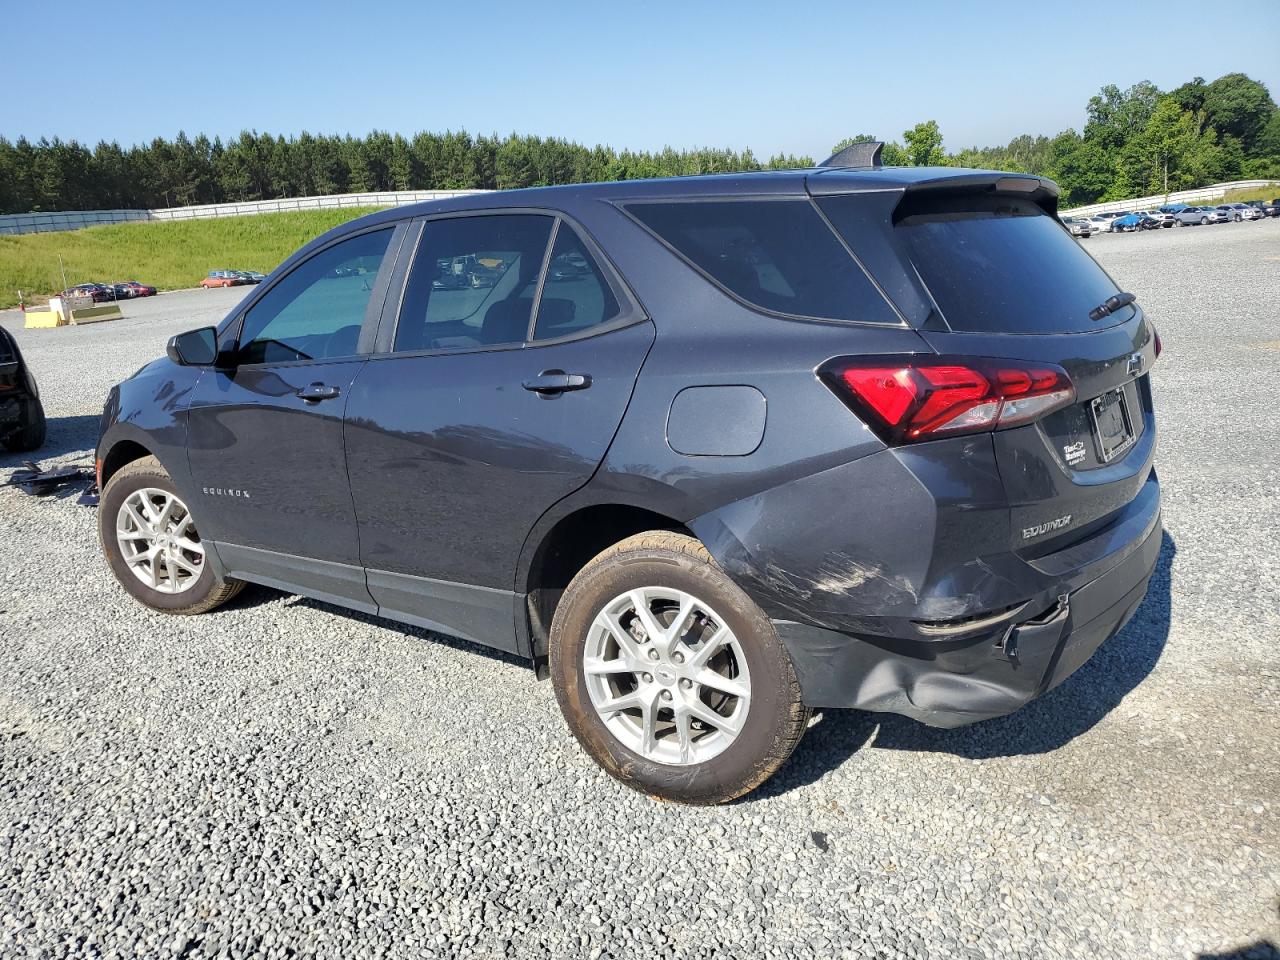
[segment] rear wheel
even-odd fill
[[[100,543],[113,573],[125,590],[145,605],[157,611],[176,614],[195,614],[210,611],[237,594],[244,583],[219,577],[212,568],[192,514],[159,461],[149,456],[126,465],[113,475],[102,493],[98,514]]]
[[[781,767],[803,735],[808,717],[790,659],[765,613],[716,565],[701,542],[663,530],[633,536],[598,555],[572,580],[557,609],[550,635],[550,668],[557,698],[568,723],[580,743],[600,766],[627,785],[660,798],[695,804],[723,803],[751,791]]]
[[[24,406],[18,428],[4,440],[4,447],[11,452],[27,452],[36,450],[44,444],[47,432],[47,421],[40,399],[33,396]]]

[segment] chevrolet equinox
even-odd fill
[[[218,325],[173,337],[166,353],[109,392],[98,447],[101,546],[120,585],[149,608],[182,615],[210,611],[252,581],[518,654],[551,679],[566,721],[587,753],[615,778],[653,795],[693,803],[723,802],[752,790],[778,769],[803,735],[812,707],[890,711],[946,728],[1007,714],[1065,680],[1128,621],[1144,596],[1162,540],[1149,370],[1160,350],[1153,326],[1057,220],[1057,186],[1037,176],[938,168],[881,168],[876,151],[861,146],[812,169],[494,192],[380,211],[332,230],[293,254]]]

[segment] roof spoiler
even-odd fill
[[[862,141],[851,144],[828,158],[818,166],[825,168],[868,169],[881,167],[881,155],[884,144],[879,141]]]

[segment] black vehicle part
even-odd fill
[[[862,141],[850,145],[839,151],[820,164],[823,167],[832,167],[848,169],[868,169],[881,167],[881,156],[884,144],[878,141]]]
[[[17,486],[26,493],[38,496],[46,496],[67,485],[84,482],[93,483],[93,472],[87,468],[75,466],[65,466],[46,469],[34,461],[24,461],[22,467],[17,470],[6,480],[0,486]]]

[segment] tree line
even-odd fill
[[[0,138],[0,212],[157,207],[353,192],[423,189],[489,189],[811,166],[813,158],[782,154],[760,161],[749,150],[711,149],[631,151],[534,136],[473,136],[465,132],[419,133],[411,137],[377,131],[362,137],[302,134],[292,137],[245,131],[231,141],[184,134],[124,148],[115,142],[101,142],[91,149],[75,141]],[[1088,101],[1083,131],[1067,130],[1053,136],[1021,135],[1005,146],[945,151],[938,123],[925,120],[886,144],[882,161],[889,165],[952,165],[1032,173],[1053,178],[1063,190],[1063,207],[1161,193],[1234,179],[1280,178],[1280,113],[1265,86],[1239,72],[1208,82],[1198,77],[1167,93],[1146,80],[1125,90],[1109,84]],[[879,139],[864,133],[835,144],[834,151],[856,140]]]

